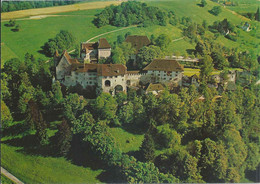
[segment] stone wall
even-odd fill
[[[110,76],[104,77],[106,76],[100,76],[99,82],[100,81],[102,85],[101,87],[103,91],[104,92],[105,92],[109,93],[113,95],[115,94],[115,90],[116,86],[122,86],[122,91],[126,92],[126,75],[121,75],[117,76]]]
[[[70,72],[69,67],[70,69],[70,64],[68,62],[65,57],[62,57],[57,67],[56,68],[56,76],[57,80],[64,80],[64,79],[67,74],[68,76]]]
[[[107,49],[98,49],[98,59],[101,59],[110,57],[111,53],[111,48]]]

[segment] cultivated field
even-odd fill
[[[1,13],[1,16],[2,20],[16,19],[19,18],[32,16],[50,14],[65,12],[68,12],[81,10],[98,9],[103,8],[112,4],[117,5],[121,3],[121,1],[102,1],[100,2],[91,2],[76,4],[61,6],[52,7],[42,8],[32,9],[22,10],[10,12]]]
[[[260,6],[260,1],[258,0],[233,0],[233,2],[237,3],[237,6],[227,6],[227,8],[237,12],[240,13],[256,12],[258,7]]]

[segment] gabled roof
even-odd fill
[[[81,43],[81,50],[92,50],[96,49],[97,45],[97,43],[96,42],[84,43],[85,42]]]
[[[78,63],[80,64],[73,64],[71,68],[71,71],[74,71],[79,73],[82,72],[96,72],[98,76],[114,76],[125,75],[126,73],[126,68],[124,65],[120,64],[84,64]]]
[[[151,43],[148,37],[147,36],[133,35],[129,35],[125,40],[125,42],[131,43],[132,47],[134,47],[136,50],[137,53],[142,47],[147,46]]]
[[[71,58],[67,51],[65,50],[64,50],[61,56],[59,62],[58,60],[57,66],[59,64],[63,57],[67,60],[69,64],[74,64],[81,63],[76,59]]]
[[[98,49],[104,49],[111,48],[110,44],[108,42],[105,38],[100,38],[98,44]]]
[[[183,66],[179,64],[176,60],[168,59],[154,59],[151,63],[146,66],[143,70],[161,71],[184,71],[184,70]]]
[[[154,84],[150,83],[147,88],[146,90],[147,92],[156,91],[160,91],[164,90],[164,88],[162,84],[158,83],[159,84]]]

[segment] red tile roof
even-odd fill
[[[101,49],[107,49],[111,48],[110,44],[108,42],[105,38],[100,38],[98,44],[98,48]]]
[[[96,42],[92,42],[90,43],[81,43],[81,49],[84,50],[92,50],[96,49],[96,45],[97,47]]]
[[[161,71],[184,71],[184,70],[183,66],[179,64],[176,60],[168,59],[154,59],[151,63],[146,66],[143,70]]]
[[[66,50],[64,50],[61,58],[64,56],[69,63],[71,64],[75,63],[79,63],[80,62],[76,59],[72,59]]]
[[[127,70],[125,66],[121,64],[75,64],[71,66],[71,71],[82,72],[97,72],[97,75],[100,76],[114,76],[125,75],[127,71],[125,70]]]
[[[125,42],[131,43],[132,47],[134,47],[136,50],[136,54],[142,47],[147,46],[151,43],[148,37],[147,36],[133,35],[129,35],[125,40]]]

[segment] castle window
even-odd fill
[[[127,80],[127,85],[130,85],[131,84],[130,80]]]
[[[160,74],[157,75],[160,76]]]
[[[105,84],[106,87],[110,87],[111,85],[111,83],[108,79],[107,81],[106,79]]]

